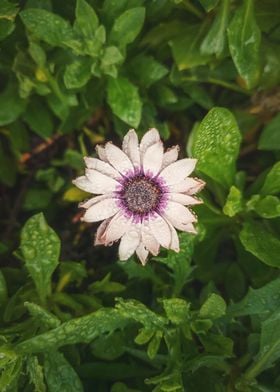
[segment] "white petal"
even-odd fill
[[[144,172],[145,174],[152,173],[154,176],[157,175],[160,170],[162,165],[163,153],[163,145],[161,141],[159,141],[148,148],[144,154],[143,159],[143,166]]]
[[[107,156],[106,154],[105,147],[101,145],[96,145],[96,147],[95,148],[98,155],[101,160],[105,162],[108,162]]]
[[[97,231],[96,232],[94,244],[95,246],[98,245],[105,245],[105,240],[104,235],[106,231],[106,229],[111,219],[111,218],[104,220],[98,227]]]
[[[86,209],[90,207],[100,201],[109,198],[113,198],[113,194],[108,194],[110,193],[106,194],[105,194],[93,197],[85,201],[79,203],[79,208],[84,208]]]
[[[118,171],[115,169],[109,164],[103,161],[96,158],[88,157],[84,157],[84,160],[86,164],[87,168],[96,170],[103,174],[104,174],[117,180],[120,179],[121,179],[121,177]]]
[[[94,193],[95,188],[94,184],[90,181],[89,180],[86,176],[80,176],[72,181],[73,184],[77,187],[81,189],[86,192],[90,193]]]
[[[178,183],[182,181],[194,170],[197,160],[195,159],[186,158],[175,162],[171,164],[161,171],[163,172],[160,173],[160,177],[164,179],[167,185],[172,185]]]
[[[192,214],[190,210],[182,205],[181,204],[170,201],[169,201],[164,211],[164,215],[172,225],[176,228],[180,230],[185,230],[186,225],[190,223],[192,223],[196,221],[196,217]]]
[[[147,262],[147,258],[149,253],[147,249],[144,247],[143,243],[140,243],[136,250],[136,253],[141,262],[142,265],[145,266]]]
[[[86,222],[95,222],[112,217],[114,215],[119,211],[119,207],[117,205],[115,199],[105,199],[93,205],[87,209],[84,215],[81,220],[85,221]]]
[[[169,196],[169,200],[185,205],[195,205],[202,204],[202,202],[201,200],[186,194],[180,193],[170,193]]]
[[[140,167],[140,157],[139,144],[138,137],[135,131],[135,130],[132,129],[128,131],[123,140],[123,143],[122,148],[124,152],[130,159],[133,164],[134,167],[136,168]]]
[[[169,248],[171,243],[171,232],[168,224],[165,220],[164,218],[157,214],[156,215],[156,216],[152,218],[149,219],[149,224],[152,233],[156,239],[160,244],[161,245],[166,248]]]
[[[158,255],[160,246],[159,242],[157,241],[151,231],[148,221],[146,221],[142,223],[141,230],[141,238],[144,245],[148,250],[150,252],[155,256]]]
[[[121,239],[119,247],[119,259],[122,260],[127,260],[134,253],[138,246],[140,242],[140,233],[139,229],[136,227],[125,233]]]
[[[177,161],[178,157],[179,150],[179,146],[177,145],[172,147],[165,152],[163,156],[162,169],[163,169],[174,162]]]
[[[182,192],[186,193],[190,195],[194,194],[200,191],[205,185],[205,184],[202,180],[191,178],[193,177],[187,177],[189,178],[185,178],[182,182],[169,186],[169,191],[171,192],[178,193]]]
[[[106,155],[111,165],[122,174],[124,175],[126,173],[130,171],[134,172],[134,168],[131,161],[130,160],[126,154],[119,148],[113,144],[111,143],[107,143],[105,147]]]
[[[169,226],[171,233],[171,238],[170,249],[175,250],[173,251],[178,252],[180,251],[180,247],[179,240],[177,232],[171,223],[166,219],[165,219],[167,222]]]
[[[147,148],[156,143],[159,141],[160,141],[160,136],[158,130],[154,128],[153,128],[146,132],[142,138],[140,145],[140,152],[141,160],[143,160],[144,153],[146,152]]]
[[[192,223],[190,223],[184,226],[184,231],[194,234],[197,234],[197,231]]]
[[[119,184],[117,181],[93,169],[86,169],[86,176],[91,183],[93,188],[91,192],[97,194],[109,193],[114,192]]]
[[[131,225],[131,220],[126,218],[120,210],[112,219],[109,224],[105,234],[107,244],[118,240],[130,229]]]

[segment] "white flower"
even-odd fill
[[[85,175],[77,178],[72,182],[79,188],[96,196],[80,204],[86,210],[82,220],[86,222],[92,222],[103,221],[96,231],[95,245],[101,244],[107,246],[120,239],[119,252],[119,260],[126,260],[136,251],[141,263],[145,265],[149,252],[156,256],[159,252],[160,246],[179,252],[179,240],[175,229],[193,233],[197,233],[192,223],[196,222],[196,217],[187,206],[197,205],[202,202],[193,196],[204,187],[204,182],[198,179],[189,177],[196,165],[196,159],[185,158],[177,161],[179,148],[175,146],[164,152],[163,144],[156,129],[150,129],[143,137],[139,145],[137,133],[131,129],[124,138],[122,149],[109,142],[104,146],[97,146],[97,153],[99,158],[84,157],[86,166]]]

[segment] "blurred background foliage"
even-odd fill
[[[235,392],[276,392],[280,390],[280,277],[280,161],[280,4],[278,0],[53,0],[0,0],[0,126],[1,256],[0,287],[0,391],[85,391],[138,392],[146,391]],[[117,261],[117,248],[93,248],[92,243],[96,226],[81,223],[77,203],[88,195],[71,185],[71,180],[83,171],[83,156],[95,154],[94,145],[110,140],[119,143],[129,128],[136,128],[140,136],[150,127],[157,127],[167,146],[180,144],[182,157],[188,155],[198,158],[197,174],[206,180],[208,186],[202,193],[204,204],[195,209],[199,219],[197,236],[181,234],[181,252],[177,254],[164,251],[144,268],[133,258],[125,263]]]

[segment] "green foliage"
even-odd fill
[[[20,247],[26,267],[32,278],[36,286],[40,299],[44,301],[51,291],[51,276],[58,264],[60,251],[60,241],[55,232],[50,228],[45,220],[45,219],[42,213],[35,215],[28,220],[22,230],[21,237],[21,243]]]
[[[134,392],[161,391],[220,392],[275,392],[280,390],[280,325],[279,230],[280,212],[279,109],[280,57],[279,0],[160,0],[73,0],[67,1],[43,0],[0,0],[0,188],[1,200],[0,233],[0,390],[4,392],[91,391]],[[127,262],[117,261],[117,247],[92,247],[97,226],[81,222],[77,203],[92,196],[72,185],[71,181],[84,172],[84,156],[96,157],[95,146],[111,139],[120,146],[122,137],[130,127],[136,128],[139,139],[148,128],[157,127],[167,147],[180,144],[180,157],[187,155],[198,160],[194,175],[206,181],[206,187],[198,196],[204,203],[194,207],[197,234],[179,233],[180,253],[164,249],[144,267],[133,257]]]
[[[232,185],[234,179],[236,159],[238,155],[241,138],[237,124],[232,114],[227,110],[223,108],[213,108],[202,121],[195,131],[193,138],[193,144],[192,148],[193,154],[198,160],[197,169],[204,173],[221,184],[226,187]]]

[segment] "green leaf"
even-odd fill
[[[234,216],[238,213],[242,211],[243,207],[242,193],[241,192],[237,187],[233,186],[231,186],[226,202],[223,208],[223,210],[224,214],[230,217]]]
[[[139,83],[147,88],[157,81],[161,79],[168,74],[168,69],[156,60],[154,57],[146,55],[139,55],[133,59],[130,65],[131,72],[136,79]]]
[[[189,316],[189,309],[190,305],[184,300],[179,298],[172,298],[168,299],[164,299],[163,302],[164,309],[169,320],[176,325],[179,325],[184,323],[188,320]]]
[[[235,65],[240,75],[244,80],[246,87],[250,89],[256,86],[259,80],[261,72],[260,65],[260,49],[261,33],[259,28],[256,23],[254,13],[253,4],[253,0],[244,0],[243,4],[238,8],[234,15],[228,28],[228,39],[230,52]]]
[[[10,361],[8,363],[3,370],[1,368],[0,383],[0,390],[6,392],[14,391],[18,390],[17,385],[17,381],[22,371],[22,359],[21,357],[17,357]],[[1,348],[1,357],[3,360],[3,352]]]
[[[122,356],[125,351],[125,343],[123,335],[120,331],[116,331],[111,334],[98,337],[91,345],[91,350],[94,355],[98,358],[106,360],[114,360]]]
[[[34,303],[29,302],[25,302],[24,305],[28,310],[31,316],[35,319],[39,321],[41,325],[45,328],[54,328],[58,327],[61,323],[59,319],[51,313],[46,310],[40,306]]]
[[[197,168],[199,170],[218,182],[225,187],[231,186],[234,180],[235,168],[235,162],[239,152],[239,148],[241,139],[241,135],[238,126],[234,117],[230,111],[224,108],[212,108],[204,118],[200,124],[196,129],[193,138],[193,156],[198,159]]]
[[[78,43],[74,44],[75,37],[70,23],[58,15],[48,11],[41,9],[37,9],[27,9],[20,12],[21,19],[28,30],[32,33],[38,38],[44,41],[53,46],[70,46],[70,47],[78,45]]]
[[[198,337],[201,341],[206,351],[212,354],[222,355],[224,356],[231,357],[233,354],[233,343],[232,339],[229,338],[222,335],[208,334],[206,336],[202,335]]]
[[[21,233],[21,241],[20,248],[22,252],[26,266],[36,286],[40,299],[44,302],[46,298],[51,292],[51,277],[58,264],[60,252],[60,241],[53,229],[49,227],[42,213],[40,213],[30,218],[25,224]]]
[[[280,193],[280,161],[274,164],[274,165],[268,173],[266,177],[263,185],[260,191],[261,194],[267,195],[271,195],[275,194]]]
[[[142,328],[139,332],[137,336],[136,336],[134,340],[136,344],[141,345],[148,343],[154,335],[155,331],[155,329]]]
[[[26,369],[29,376],[30,380],[33,384],[35,388],[35,392],[46,392],[46,386],[44,380],[43,369],[41,365],[39,364],[38,359],[36,356],[30,356],[28,357],[27,358],[26,365]]]
[[[44,369],[46,381],[48,386],[48,392],[57,392],[61,391],[70,392],[83,392],[83,387],[81,382],[78,376],[72,367],[62,354],[55,350],[45,353]]]
[[[262,224],[257,222],[246,222],[243,227],[240,233],[240,239],[245,249],[250,252],[267,265],[280,268],[280,261],[279,257],[280,251],[280,240],[273,234]]]
[[[170,44],[173,56],[178,68],[180,71],[201,65],[206,64],[209,60],[209,54],[203,54],[200,50],[201,43],[205,33],[206,29],[206,24],[202,24],[200,25],[190,25],[186,27],[184,32],[174,39],[170,40],[169,44]]]
[[[170,271],[170,275],[174,281],[173,288],[173,296],[179,296],[184,286],[187,282],[194,268],[191,266],[191,262],[193,254],[195,237],[191,234],[187,233],[180,233],[179,237],[181,249],[179,253],[168,252],[167,257],[155,257],[154,259],[159,262],[167,266]]]
[[[123,300],[122,298],[118,298],[118,303],[117,301],[116,308],[120,314],[135,321],[141,323],[145,327],[149,329],[163,329],[167,323],[167,319],[157,314],[140,302],[136,300]]]
[[[219,10],[212,25],[202,43],[200,48],[202,53],[210,55],[215,54],[218,58],[221,57],[225,50],[227,44],[226,37],[226,31],[228,23],[229,15],[229,10],[230,0],[222,0]]]
[[[44,352],[51,349],[56,349],[62,346],[81,342],[88,343],[100,336],[106,333],[111,333],[117,329],[122,328],[131,321],[130,317],[125,315],[114,309],[108,308],[103,308],[88,315],[65,322],[58,327],[42,334],[23,341],[17,345],[17,349],[23,352],[29,353],[36,352]]]
[[[52,134],[54,130],[54,126],[53,119],[50,112],[45,104],[43,104],[38,98],[35,100],[33,99],[28,106],[23,116],[23,118],[32,130],[37,134],[43,138],[49,138]]]
[[[19,9],[17,5],[7,0],[1,0],[0,9],[0,20],[3,19],[10,20],[8,21],[13,21],[15,18],[17,14]]]
[[[90,80],[91,76],[91,72],[92,60],[88,58],[82,57],[84,58],[79,58],[72,62],[71,64],[67,65],[63,77],[65,85],[67,89],[73,89],[77,88],[77,89],[82,87]]]
[[[226,304],[223,298],[220,296],[214,293],[212,293],[205,302],[202,306],[199,312],[200,317],[205,318],[216,319],[221,317],[225,315],[226,311]]]
[[[266,196],[257,195],[253,195],[246,205],[247,205],[248,210],[253,210],[260,216],[264,218],[269,219],[273,218],[280,217],[280,198],[273,196],[270,195]]]
[[[156,331],[155,335],[153,336],[148,345],[147,352],[147,354],[150,359],[154,359],[158,352],[163,335],[162,331]]]
[[[255,379],[260,373],[274,365],[274,362],[278,360],[280,356],[280,331],[279,327],[280,317],[280,313],[278,309],[277,311],[268,318],[262,322],[261,327],[260,346],[259,351],[256,357],[254,362],[251,366],[246,372],[242,378],[242,381],[247,381]]]
[[[0,108],[1,106],[0,115],[0,126],[8,124],[14,121],[24,112],[26,105],[26,100],[24,100],[19,97],[18,90],[16,84],[10,82],[4,91],[0,95]]]
[[[131,126],[137,128],[139,124],[141,119],[142,107],[142,102],[141,102],[137,87],[132,84],[129,80],[123,77],[120,77],[116,79],[110,78],[108,83],[107,90],[107,100],[114,114],[122,120]]]
[[[227,314],[230,317],[237,317],[249,315],[258,315],[265,319],[278,308],[280,299],[280,278],[276,278],[278,279],[273,280],[262,287],[257,289],[254,289],[250,287],[248,292],[244,298],[240,302],[233,304],[228,307]]]
[[[279,130],[280,126],[280,113],[272,119],[264,128],[260,138],[259,141],[258,148],[261,150],[280,150],[280,134]]]
[[[261,331],[260,350],[255,360],[260,363],[261,361],[262,366],[258,365],[258,371],[259,373],[265,369],[271,367],[274,362],[280,358],[280,329],[279,331],[280,313],[278,309],[274,314],[271,315],[268,319],[263,321]]]
[[[110,41],[118,43],[122,47],[123,47],[130,43],[134,41],[137,36],[140,32],[143,26],[145,17],[145,7],[136,7],[125,11],[118,17],[116,19],[113,25],[110,35]]]
[[[98,18],[93,8],[84,0],[77,0],[75,13],[76,19],[74,23],[74,28],[76,31],[81,33],[84,37],[93,38],[94,38],[96,29],[97,29],[98,25]]]

